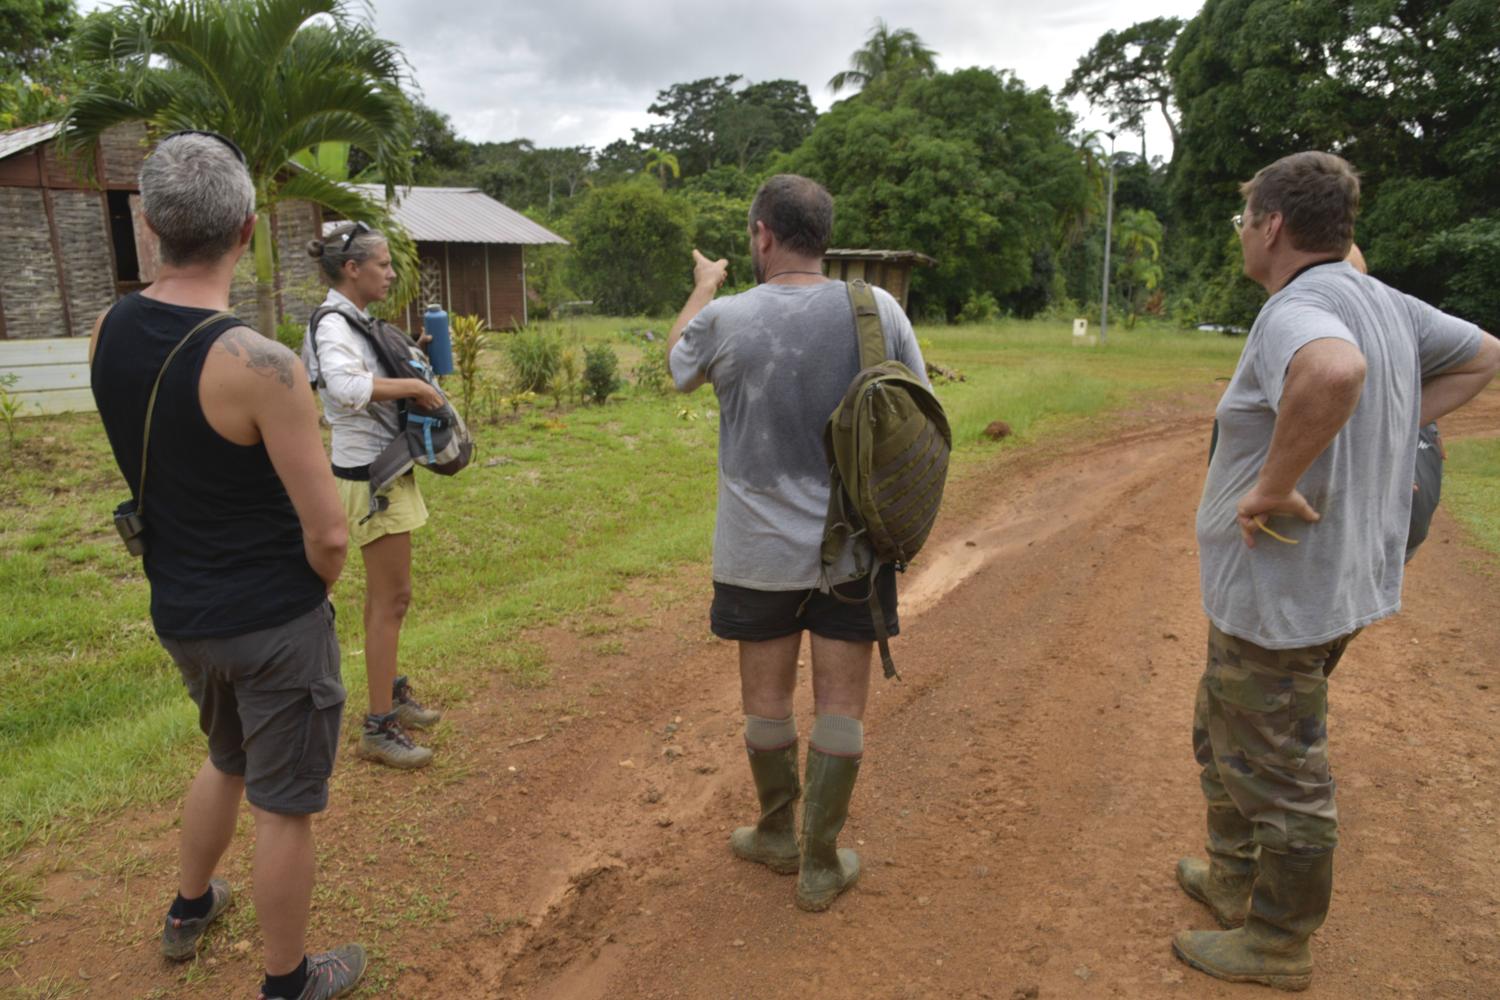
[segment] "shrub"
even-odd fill
[[[604,404],[608,397],[619,389],[621,384],[617,376],[618,366],[618,358],[613,348],[604,344],[586,348],[583,378],[585,393],[588,399],[598,404]]]
[[[957,315],[957,321],[961,323],[983,323],[993,321],[999,312],[999,305],[994,295],[988,292],[972,292]]]
[[[524,328],[516,333],[507,344],[507,356],[519,391],[538,393],[546,391],[556,375],[561,364],[561,345],[557,338],[551,336],[539,328]]]
[[[554,380],[553,392],[556,405],[560,407],[565,396],[571,401],[577,401],[580,376],[579,347],[574,344],[563,348],[560,355],[558,375]]]
[[[284,319],[277,324],[275,335],[276,340],[294,352],[300,355],[306,333],[307,324],[288,319]]]
[[[637,388],[642,391],[658,395],[665,395],[671,386],[670,373],[665,345],[660,342],[646,344],[643,349],[641,359],[633,371]]]
[[[476,315],[454,315],[450,323],[450,334],[455,373],[460,380],[464,420],[469,420],[471,402],[476,392],[479,373],[480,356],[488,342],[488,332],[483,320]]]

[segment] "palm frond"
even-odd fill
[[[387,204],[368,197],[361,191],[317,171],[304,169],[293,172],[274,191],[273,202],[283,202],[292,200],[311,201],[343,219],[363,222],[385,235],[398,277],[385,302],[386,312],[398,310],[416,298],[420,291],[420,264],[415,243],[390,212]]]

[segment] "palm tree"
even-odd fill
[[[669,173],[674,178],[680,178],[681,172],[678,157],[674,154],[653,147],[647,151],[645,167],[647,173],[656,173],[664,190],[668,186],[667,178]]]
[[[383,206],[348,187],[335,166],[351,146],[365,152],[386,183],[388,197],[397,183],[410,183],[411,108],[402,90],[407,68],[399,46],[378,37],[345,0],[132,0],[131,4],[96,13],[82,23],[76,37],[78,56],[96,70],[95,82],[72,100],[64,120],[63,145],[82,153],[87,163],[106,128],[139,120],[157,134],[183,129],[208,129],[231,137],[244,151],[256,189],[259,218],[252,243],[260,330],[270,336],[276,324],[272,295],[275,271],[274,215],[279,202],[311,201],[347,219],[364,221],[388,232],[404,285],[415,284],[415,248],[391,223]]]
[[[899,68],[923,76],[929,76],[936,72],[935,60],[937,53],[923,44],[919,37],[911,29],[903,28],[891,29],[882,18],[877,17],[864,46],[851,55],[849,69],[835,74],[828,82],[831,92],[837,93],[847,87],[861,89],[877,79]]]

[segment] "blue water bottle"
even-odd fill
[[[423,317],[423,323],[426,334],[432,338],[427,347],[427,353],[434,373],[440,376],[452,374],[454,370],[448,313],[437,302],[429,305]]]

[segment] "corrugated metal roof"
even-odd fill
[[[29,149],[41,143],[54,138],[62,130],[58,121],[16,129],[0,133],[0,159],[4,159]]]
[[[565,239],[473,188],[412,187],[397,189],[392,214],[416,241],[531,245],[568,243]],[[353,185],[363,193],[378,200],[384,199],[384,188],[379,185]]]

